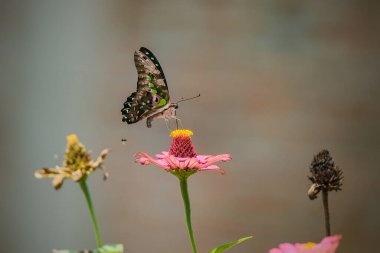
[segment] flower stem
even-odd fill
[[[192,228],[191,219],[191,214],[190,203],[187,185],[187,178],[180,178],[180,184],[182,196],[186,213],[186,218],[187,224],[190,240],[192,245],[193,253],[197,253],[197,250],[195,241]]]
[[[329,213],[328,198],[328,193],[327,189],[322,189],[322,195],[324,210],[325,218],[325,222],[326,236],[330,236],[331,235],[330,226],[330,217]]]
[[[85,196],[88,206],[93,224],[96,236],[97,243],[97,247],[100,248],[102,247],[102,239],[101,235],[97,221],[94,210],[91,198],[90,193],[85,180],[81,180],[80,182],[80,186]]]

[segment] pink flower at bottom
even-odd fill
[[[171,135],[173,139],[169,152],[164,152],[157,154],[155,159],[143,152],[139,152],[134,156],[136,157],[135,162],[139,162],[143,165],[154,164],[159,167],[167,171],[172,171],[176,170],[181,171],[185,170],[190,171],[206,171],[215,170],[219,171],[224,175],[224,171],[214,163],[221,161],[225,162],[231,160],[231,154],[211,155],[197,155],[194,147],[192,143],[190,138],[193,133],[189,130],[176,130],[172,131]]]
[[[326,237],[318,244],[310,242],[306,243],[298,243],[294,244],[288,243],[283,243],[278,246],[278,248],[274,248],[269,251],[268,253],[335,253],[339,245],[339,243],[341,239],[341,235],[332,235],[334,236],[330,236]]]

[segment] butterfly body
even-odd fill
[[[121,110],[123,117],[122,121],[132,124],[137,122],[146,118],[148,127],[151,127],[152,120],[158,118],[163,118],[168,121],[171,118],[175,118],[175,110],[179,107],[175,104],[171,103],[166,79],[160,64],[151,51],[141,46],[140,50],[135,52],[134,57],[135,65],[138,73],[137,90],[130,95],[127,99],[122,110]]]
[[[151,126],[151,122],[155,119],[159,119],[161,118],[167,121],[170,119],[177,119],[176,116],[176,110],[178,107],[175,103],[171,104],[166,108],[160,112],[156,113],[151,116],[147,118],[147,127],[150,128]]]

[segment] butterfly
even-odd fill
[[[121,111],[123,116],[122,121],[131,124],[135,123],[144,119],[147,119],[146,124],[149,129],[152,125],[152,120],[159,118],[164,118],[166,122],[170,119],[176,119],[176,109],[178,109],[178,103],[171,103],[167,82],[161,66],[154,54],[149,49],[142,47],[134,53],[134,61],[138,73],[137,90],[130,95],[124,103],[124,105]]]

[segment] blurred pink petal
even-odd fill
[[[271,253],[283,253],[283,251],[277,248],[273,248],[275,249],[272,249],[268,252]]]
[[[313,243],[298,243],[294,244],[286,243],[281,244],[276,248],[271,249],[268,253],[335,253],[339,245],[340,239],[341,241],[341,236],[339,235],[332,235],[334,236],[329,236],[324,238],[319,244]]]
[[[292,244],[288,243],[284,243],[279,245],[279,249],[280,249],[285,253],[297,253],[300,251]]]
[[[321,247],[328,249],[329,250],[325,252],[327,253],[334,253],[337,249],[339,245],[339,243],[342,237],[341,235],[335,235],[327,237],[326,237],[320,242]]]

